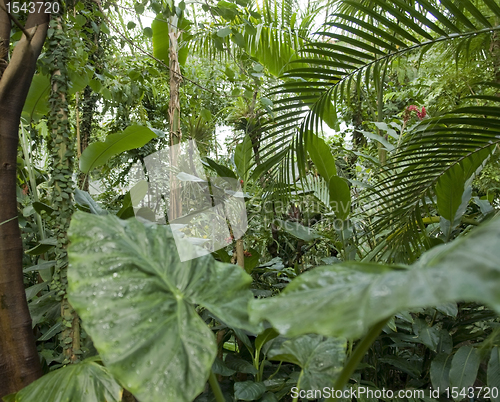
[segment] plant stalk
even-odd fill
[[[385,319],[374,325],[367,334],[361,341],[355,349],[336,381],[334,385],[334,390],[342,390],[348,382],[360,362],[365,355],[367,351],[379,335],[387,323],[389,319]],[[330,397],[324,401],[327,402],[334,402],[337,398]]]
[[[223,395],[219,384],[217,380],[216,376],[212,370],[210,371],[209,382],[210,386],[217,402],[225,402],[225,399]]]

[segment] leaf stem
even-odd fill
[[[226,402],[221,390],[220,386],[217,380],[216,376],[212,370],[210,371],[209,382],[210,386],[217,402]]]
[[[375,324],[357,346],[334,384],[334,390],[342,390],[347,383],[357,367],[359,363],[365,355],[370,346],[372,345],[385,326],[389,319],[385,319]],[[324,401],[327,402],[334,402],[336,398],[330,397]]]

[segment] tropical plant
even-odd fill
[[[400,58],[420,51],[420,58],[434,46],[444,43],[454,50],[457,61],[466,56],[472,42],[479,41],[496,44],[500,9],[493,1],[481,1],[476,5],[468,1],[461,2],[459,8],[451,2],[432,4],[428,2],[397,3],[380,0],[373,2],[373,8],[362,2],[346,1],[331,17],[319,33],[324,40],[305,44],[301,50],[302,58],[291,61],[283,76],[287,81],[276,87],[269,96],[275,97],[274,126],[261,138],[267,149],[262,155],[263,163],[280,182],[292,183],[297,170],[304,177],[307,153],[315,148],[314,141],[321,131],[323,121],[331,125],[342,106],[349,102],[353,90],[359,98],[362,92],[374,94],[376,101],[374,119],[381,134],[384,127],[384,95],[387,75]],[[413,261],[422,250],[430,247],[421,218],[422,211],[427,212],[427,218],[433,220],[427,206],[444,181],[449,180],[450,170],[463,170],[462,177],[455,176],[456,189],[453,197],[449,192],[438,196],[438,208],[444,225],[445,219],[452,222],[448,232],[456,226],[457,199],[464,192],[459,190],[487,157],[498,141],[497,123],[498,107],[494,104],[490,106],[474,105],[453,110],[451,115],[437,116],[405,130],[388,130],[398,138],[398,145],[387,160],[388,154],[383,137],[379,144],[378,158],[384,171],[368,196],[373,213],[368,213],[367,235],[371,235],[378,248],[371,258],[383,249],[388,257],[403,261]],[[491,94],[499,83],[492,82],[476,98],[490,103],[499,100]],[[446,197],[453,198],[453,205],[446,210],[443,204]],[[498,63],[492,60],[491,79]]]

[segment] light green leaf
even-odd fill
[[[454,355],[449,354],[445,354],[443,353],[436,356],[431,363],[430,372],[430,376],[433,388],[435,389],[439,389],[441,393],[445,391],[450,385],[449,380],[449,373],[453,356]]]
[[[336,377],[342,370],[345,358],[346,342],[344,339],[332,338],[327,338],[317,335],[305,335],[294,339],[283,342],[279,348],[275,349],[271,348],[267,355],[270,360],[277,360],[291,362],[300,366],[302,370],[299,381],[297,385],[300,389],[320,389],[333,385]]]
[[[500,390],[500,348],[496,345],[491,352],[490,358],[488,362],[487,373],[487,386],[491,389]],[[500,396],[498,392],[494,393],[492,391],[490,398],[492,402],[500,402]]]
[[[113,157],[122,152],[141,147],[157,136],[153,131],[146,127],[138,125],[128,126],[122,133],[107,135],[105,142],[96,142],[89,145],[83,152],[80,159],[80,170],[84,173],[88,173],[94,169],[104,164]]]
[[[474,301],[486,304],[500,312],[500,268],[497,262],[500,258],[498,239],[500,235],[500,219],[496,218],[471,233],[448,244],[435,247],[423,254],[418,262],[406,269],[387,265],[355,262],[337,264],[308,271],[292,281],[279,296],[270,299],[254,300],[250,303],[251,316],[253,321],[267,320],[283,335],[296,336],[308,333],[355,338],[359,337],[375,324],[402,311],[435,306],[450,302],[465,301]]]
[[[49,109],[48,98],[50,90],[50,78],[41,74],[36,74],[33,78],[22,112],[22,116],[28,124],[32,120],[37,120],[48,113]]]
[[[221,37],[219,38],[224,38],[231,34],[231,28],[227,27],[223,28],[222,28],[217,31],[217,36]]]
[[[480,355],[477,349],[472,346],[462,346],[455,354],[451,363],[451,366],[449,374],[450,382],[450,387],[458,387],[459,390],[466,389],[474,384],[481,359]],[[461,401],[464,397],[459,395],[456,401]]]
[[[237,145],[235,150],[234,161],[238,175],[246,182],[248,177],[248,173],[250,168],[253,154],[252,143],[250,137],[246,134],[243,141]]]
[[[392,151],[395,147],[383,137],[374,133],[368,132],[363,130],[359,130],[365,137],[376,141],[382,144],[387,151]]]
[[[76,24],[80,26],[81,27],[83,27],[87,21],[87,20],[84,15],[79,14],[75,16],[75,18]]]
[[[108,213],[107,211],[102,209],[97,203],[90,195],[88,192],[80,190],[81,189],[75,189],[75,201],[80,205],[88,207],[91,213],[93,214],[100,215],[104,215]]]
[[[346,180],[337,176],[332,176],[329,181],[329,186],[330,206],[333,210],[338,218],[344,220],[348,217],[350,213],[351,201],[351,196],[349,186]]]
[[[275,330],[272,328],[267,328],[265,331],[258,335],[255,341],[255,346],[256,350],[260,351],[261,350],[263,345],[275,338],[280,334]]]
[[[234,265],[215,262],[210,255],[183,262],[179,260],[175,243],[169,227],[161,225],[144,225],[135,219],[123,220],[111,215],[100,216],[77,212],[73,216],[69,232],[71,243],[69,248],[68,295],[71,304],[77,311],[109,371],[139,399],[154,402],[176,401],[189,402],[203,390],[218,349],[212,332],[196,312],[196,306],[206,308],[228,325],[256,332],[260,329],[248,325],[247,304],[253,296],[248,287],[253,279]]]
[[[38,402],[42,401],[59,402],[75,401],[96,402],[120,402],[122,395],[122,388],[115,380],[106,368],[97,362],[98,357],[92,357],[77,364],[73,364],[49,373],[24,388],[16,394],[14,402]]]

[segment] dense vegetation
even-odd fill
[[[0,0],[0,398],[7,402],[197,401],[400,400],[500,400],[500,218],[495,217],[500,206],[500,6],[496,0],[324,0],[305,4],[290,0],[180,1],[104,2],[87,0],[31,6],[35,3]],[[179,244],[179,230],[206,247],[219,226],[195,213],[215,207],[230,194],[235,209],[245,206],[244,230],[234,224],[235,214],[222,219],[223,241],[195,259],[182,257],[201,249]],[[167,179],[156,169],[168,157],[174,167]],[[365,393],[337,395],[312,391],[345,388]],[[172,150],[182,148],[190,156],[189,163],[180,162]],[[397,390],[424,390],[422,394],[398,396]]]

